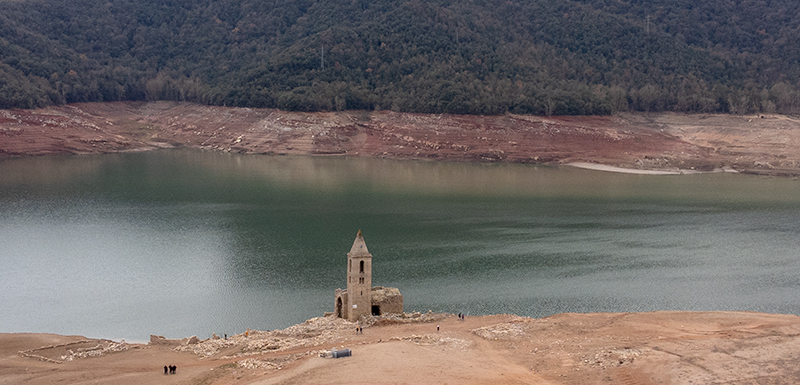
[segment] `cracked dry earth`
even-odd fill
[[[105,354],[80,357],[58,363],[20,354],[24,350],[46,356],[50,350],[42,347],[72,342],[91,346],[85,338],[37,334],[0,334],[0,383],[50,384],[55,383],[95,384],[128,384],[151,383],[178,384],[617,384],[800,384],[800,320],[799,316],[743,312],[666,312],[561,314],[539,319],[505,315],[470,317],[461,322],[455,315],[430,314],[410,320],[365,320],[363,334],[355,334],[355,323],[328,317],[316,318],[283,330],[250,332],[232,336],[228,340],[208,339],[192,345],[177,346],[128,344],[126,348],[109,349]],[[331,349],[350,348],[353,356],[336,359],[320,357]],[[168,364],[178,365],[178,374],[164,376],[162,368]],[[50,353],[63,354],[63,346]]]

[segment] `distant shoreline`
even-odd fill
[[[610,116],[539,116],[510,114],[493,116],[401,113],[390,111],[293,112],[269,109],[208,106],[182,102],[159,101],[82,103],[31,110],[2,110],[5,118],[0,124],[0,158],[57,154],[94,154],[152,150],[164,148],[194,148],[245,154],[333,156],[360,156],[395,159],[413,159],[456,162],[487,162],[541,164],[571,164],[594,170],[658,175],[735,170],[742,173],[778,176],[800,176],[800,147],[790,143],[800,143],[800,120],[790,116],[772,115],[768,117],[719,114],[627,113]]]

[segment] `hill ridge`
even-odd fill
[[[284,1],[220,0],[154,2],[126,0],[23,0],[0,2],[0,108],[28,108],[77,102],[162,100],[187,101],[211,105],[278,108],[295,111],[390,110],[401,112],[466,114],[604,115],[624,111],[667,111],[713,113],[797,113],[800,109],[800,49],[793,43],[800,40],[800,5],[790,0],[760,2],[756,0],[692,2],[619,0],[558,0],[554,1],[486,0],[470,2],[402,0],[347,1],[317,0]]]

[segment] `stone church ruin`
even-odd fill
[[[360,229],[350,250],[347,254],[347,290],[335,289],[335,307],[334,316],[356,322],[362,315],[377,315],[403,312],[403,297],[397,288],[384,287],[378,286],[372,288],[372,255],[368,250]]]

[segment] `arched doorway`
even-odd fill
[[[338,297],[336,301],[335,314],[336,317],[339,318],[343,318],[342,314],[342,310],[343,302],[341,297]]]

